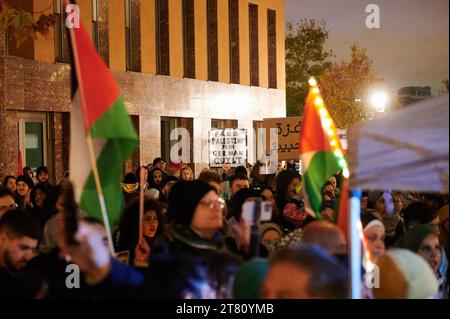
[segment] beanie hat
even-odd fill
[[[414,252],[418,252],[420,246],[427,236],[431,234],[435,234],[434,228],[430,225],[416,225],[406,232],[401,240],[399,241],[398,246],[402,248],[408,249]]]
[[[188,182],[179,182],[174,185],[169,195],[168,217],[170,221],[174,221],[174,223],[184,225],[190,225],[192,221],[196,207],[204,196],[211,191],[217,192],[214,188],[206,183],[198,181],[190,181]]]
[[[267,259],[259,258],[253,258],[240,266],[236,273],[233,288],[233,297],[236,299],[256,299],[261,297],[260,293],[263,282],[267,274],[269,268],[269,264]]]
[[[127,173],[122,183],[122,190],[126,193],[133,193],[138,189],[139,185],[138,181],[135,174],[133,173]]]
[[[243,166],[239,166],[235,169],[234,173],[237,175],[239,174],[243,175],[248,176],[248,172],[246,168]]]
[[[430,298],[438,289],[438,282],[432,270],[424,258],[413,252],[403,249],[393,249],[378,258],[377,264],[379,268],[380,279],[379,288],[374,288],[373,292],[376,299],[423,299]]]
[[[27,184],[30,189],[32,189],[34,187],[34,183],[33,182],[28,176],[24,175],[21,175],[17,177],[16,181],[17,185],[19,182],[23,182]]]
[[[48,168],[45,166],[41,166],[37,168],[36,172],[36,176],[37,176],[41,173],[47,173],[48,175],[49,171],[48,173]]]
[[[138,183],[138,178],[137,180],[136,175],[130,172],[126,174],[124,180],[123,179],[123,184],[134,184]]]

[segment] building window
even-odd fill
[[[185,136],[183,141],[189,143],[189,149],[186,149],[186,144],[178,153],[179,156],[184,157],[183,151],[189,152],[189,160],[187,163],[185,160],[185,164],[193,163],[193,132],[193,120],[194,119],[190,118],[161,117],[161,157],[168,163],[171,159],[171,150],[174,145],[179,143],[184,138],[178,135],[178,140],[171,140],[171,134],[174,129],[179,128],[186,129],[190,136]]]
[[[268,64],[269,88],[277,89],[277,53],[276,20],[276,11],[269,9],[268,12]]]
[[[218,10],[217,5],[217,0],[207,0],[207,23],[208,45],[208,81],[218,81],[218,33],[217,14]]]
[[[47,118],[45,113],[19,113],[18,116],[19,140],[19,148],[21,151],[24,166],[28,166],[34,169],[42,165],[47,165],[47,158],[49,158],[47,151]]]
[[[92,40],[97,51],[98,53],[99,45],[99,38],[98,9],[98,0],[92,0]]]
[[[126,66],[128,71],[141,72],[140,41],[140,5],[139,1],[133,0],[125,0],[125,29],[126,51]]]
[[[250,82],[252,86],[259,86],[259,51],[258,44],[259,46],[258,39],[258,5],[253,4],[249,4],[249,32],[250,48],[249,52],[250,54]]]
[[[238,120],[224,119],[212,119],[211,122],[211,128],[214,129],[237,129],[238,127]]]
[[[183,0],[183,36],[184,58],[184,77],[189,78],[195,78],[195,19],[194,4],[194,0]]]
[[[169,5],[168,0],[156,0],[156,25],[157,35],[156,39],[157,43],[156,45],[157,49],[157,74],[164,75],[170,75],[170,64],[169,41]]]
[[[65,26],[65,2],[62,0],[55,0],[54,6],[54,10],[57,17],[55,28],[55,56],[56,62],[65,63],[70,63],[69,40],[69,35]]]
[[[229,0],[229,20],[230,52],[230,83],[240,84],[240,75],[239,52],[239,0]]]

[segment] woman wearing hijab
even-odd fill
[[[401,219],[399,214],[395,211],[393,198],[391,192],[387,191],[374,191],[369,194],[369,200],[370,208],[373,209],[372,214],[377,218],[382,221],[385,228],[385,243],[386,247],[390,247],[394,245],[397,241],[404,233],[404,225]]]
[[[420,255],[427,261],[434,273],[439,283],[439,292],[433,296],[436,299],[448,299],[448,290],[446,274],[441,273],[439,267],[441,263],[441,258],[446,258],[442,255],[439,237],[431,225],[416,225],[406,232],[404,236],[397,245],[399,246],[408,249]]]

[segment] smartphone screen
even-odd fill
[[[249,201],[243,204],[242,213],[241,217],[245,220],[247,224],[254,224],[256,203],[255,201]],[[272,217],[273,206],[271,202],[269,201],[262,201],[261,203],[260,210],[261,208],[260,215],[260,220],[258,221],[263,222],[270,221]]]

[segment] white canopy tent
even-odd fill
[[[351,175],[350,184],[350,189],[374,189],[381,190],[385,189],[448,193],[449,189],[449,95],[445,94],[401,109],[383,114],[378,118],[350,128],[348,132],[348,156]]]
[[[449,95],[447,94],[394,111],[383,114],[378,118],[350,128],[348,132],[348,157],[350,172],[350,188],[353,189],[349,219],[349,230],[351,242],[351,286],[352,298],[357,299],[361,298],[361,271],[360,267],[361,257],[361,246],[357,226],[360,222],[360,203],[361,189],[436,192],[449,193]]]

